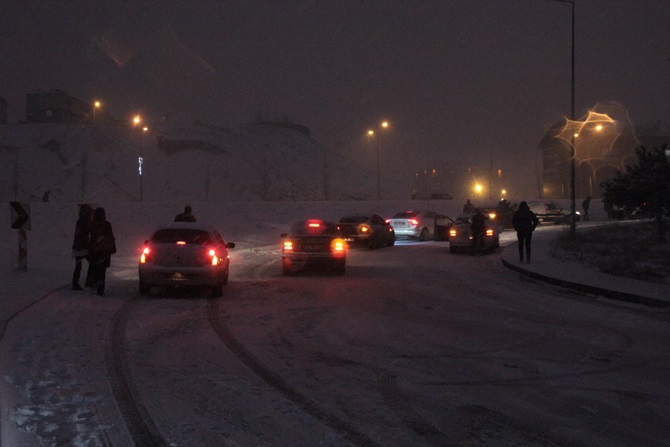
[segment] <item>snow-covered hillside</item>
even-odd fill
[[[92,126],[56,124],[19,124],[0,126],[0,201],[42,201],[46,191],[50,201],[64,202],[189,201],[365,200],[376,194],[374,173],[354,161],[345,159],[298,130],[278,125],[252,124],[235,128],[224,128],[198,123],[186,125],[165,125],[143,132],[140,128],[120,127],[104,125]],[[139,156],[143,159],[141,179],[139,175]]]

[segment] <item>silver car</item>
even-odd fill
[[[187,222],[174,222],[156,229],[145,243],[139,261],[139,278],[140,294],[149,295],[153,286],[163,286],[172,287],[185,286],[200,287],[211,287],[213,296],[222,296],[223,287],[228,282],[230,262],[228,250],[235,247],[235,243],[225,243],[218,231],[209,225]]]
[[[426,210],[408,210],[395,214],[392,218],[387,221],[394,229],[397,238],[408,238],[417,239],[421,241],[433,240],[447,240],[449,237],[448,231],[454,221],[447,216],[438,214],[432,211]]]

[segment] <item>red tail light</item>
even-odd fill
[[[288,240],[285,240],[283,244],[283,251],[286,252],[292,252],[293,250],[293,242]]]
[[[340,239],[334,239],[331,246],[333,252],[336,253],[344,253],[346,249],[346,244],[344,240]]]
[[[412,225],[416,225],[415,226],[419,225],[419,224],[418,220],[414,219],[409,219],[409,223]]]
[[[151,250],[149,249],[150,248],[145,246],[142,251],[142,253],[140,259],[140,263],[145,263],[149,261],[150,259],[150,255],[149,257]]]
[[[211,265],[218,265],[219,261],[219,259],[214,249],[210,249],[208,253],[208,255],[211,259]]]
[[[492,229],[487,229],[486,232],[486,236],[492,237],[494,234],[494,230]]]
[[[457,230],[455,229],[450,229],[449,232],[449,236],[452,237],[456,237],[457,235]]]

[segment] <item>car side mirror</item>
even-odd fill
[[[226,244],[226,248],[231,248],[229,249],[235,248],[235,243],[231,242],[230,242]]]

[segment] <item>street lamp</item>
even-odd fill
[[[143,159],[142,155],[143,149],[143,141],[144,133],[148,132],[148,127],[144,126],[142,129],[142,132],[140,136],[140,154],[138,158],[138,171],[140,183],[140,201],[143,202],[143,180],[142,176],[143,166]],[[132,123],[134,128],[138,126],[142,121],[141,115],[137,115],[133,118]]]
[[[375,142],[377,159],[377,198],[378,202],[381,198],[380,189],[380,159],[379,140],[379,136],[373,129],[368,130],[368,135],[375,138]],[[383,129],[388,129],[389,125],[388,121],[384,121],[379,125]]]
[[[575,5],[574,0],[553,0],[562,3],[567,3],[571,5],[571,114],[570,118],[574,123],[575,119]],[[572,215],[570,221],[570,235],[574,237],[576,233],[576,214],[575,191],[575,156],[576,158],[574,135],[571,141],[570,174],[570,188],[571,210]]]
[[[93,102],[93,122],[95,125],[96,121],[96,110],[100,108],[101,106],[101,102],[97,100]]]

